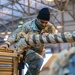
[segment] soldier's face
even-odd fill
[[[38,22],[41,28],[45,28],[48,22],[49,21],[38,19]]]

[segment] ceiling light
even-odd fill
[[[7,34],[5,32],[1,32],[2,35]]]
[[[58,26],[56,27],[58,28],[62,28],[64,27],[60,25]]]
[[[45,1],[54,2],[54,0],[53,0],[47,0]]]
[[[7,34],[11,34],[11,32],[7,32]]]

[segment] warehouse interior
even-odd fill
[[[0,0],[0,45],[2,45],[12,33],[16,28],[17,30],[20,21],[23,21],[25,23],[36,18],[39,11],[41,9],[45,7],[48,7],[49,8],[51,13],[50,14],[50,19],[49,23],[50,21],[55,27],[58,31],[58,33],[71,32],[75,31],[75,0]],[[70,42],[72,43],[63,43],[51,44],[53,43],[49,44],[45,44],[45,49],[46,47],[47,54],[54,53],[58,53],[62,50],[65,49],[69,49],[71,47],[75,46],[75,42]],[[45,74],[43,72],[43,74],[39,74],[42,75],[47,75]]]
[[[53,1],[41,0],[0,0],[0,18],[1,16],[0,21],[0,43],[1,45],[4,41],[4,38],[8,37],[8,35],[10,35],[16,28],[17,30],[18,25],[20,20],[23,20],[25,22],[33,19],[36,18],[38,11],[44,7],[46,7],[50,8],[51,12],[51,16],[50,21],[53,25],[54,24],[58,31],[59,32],[63,32],[61,33],[66,32],[73,32],[75,29],[74,30],[75,26],[74,28],[75,20],[75,9],[74,11],[75,7],[75,1],[73,0],[57,0]],[[59,45],[55,45],[57,49],[58,46],[59,51],[64,48],[63,47],[62,45],[64,44],[57,44]],[[67,48],[75,44],[70,43],[69,45],[69,43],[67,44],[66,45]]]

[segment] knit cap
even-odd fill
[[[44,8],[40,10],[38,15],[37,18],[43,20],[49,21],[50,17],[50,10],[48,8]]]

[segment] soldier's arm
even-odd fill
[[[16,29],[10,36],[6,42],[2,45],[0,46],[6,49],[7,50],[9,46],[10,46],[14,43],[15,43],[17,35],[21,30],[21,26],[20,28]]]
[[[57,34],[58,30],[54,27],[55,26],[50,23],[48,23],[48,26],[44,29],[42,30],[42,34],[43,36],[47,36],[49,34]]]
[[[18,27],[10,36],[6,42],[4,43],[6,44],[10,45],[9,46],[16,42],[17,36],[18,33],[22,31],[22,28],[20,27]]]
[[[49,31],[52,31],[48,33],[50,33],[57,34],[58,32],[58,31],[53,24],[50,23],[49,25],[49,29],[48,27]]]
[[[58,32],[58,30],[53,26],[52,25],[52,30],[54,34],[57,34]]]

